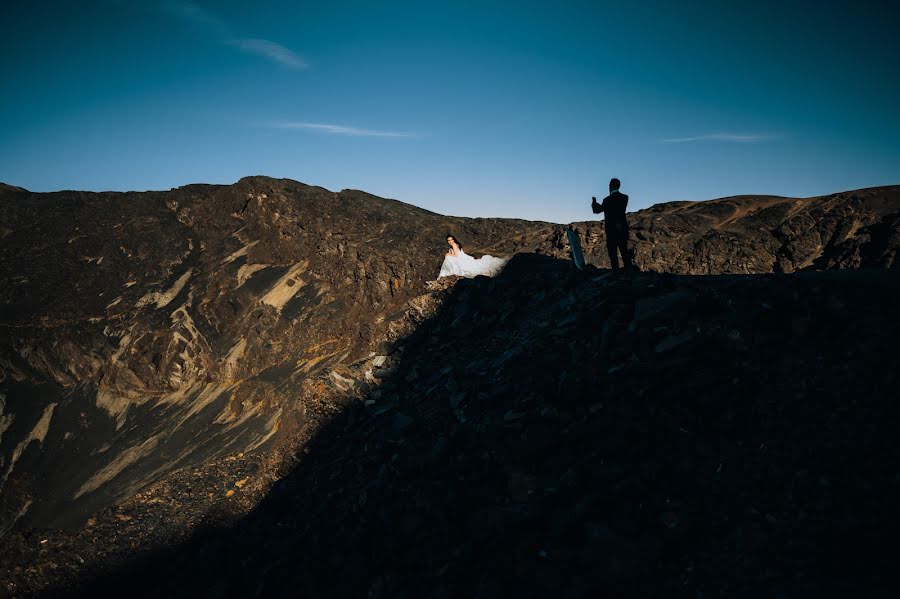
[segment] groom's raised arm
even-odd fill
[[[594,214],[598,214],[605,211],[605,198],[602,204],[597,203],[596,197],[592,197],[592,210]]]

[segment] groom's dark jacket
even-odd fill
[[[628,201],[628,196],[617,191],[604,198],[601,204],[593,203],[592,208],[594,214],[605,213],[605,221],[607,225],[607,232],[611,228],[622,230],[627,230],[627,223],[625,215]]]

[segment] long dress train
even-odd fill
[[[487,255],[477,259],[470,256],[460,249],[457,256],[450,255],[446,255],[440,271],[439,278],[447,276],[460,276],[471,278],[479,275],[494,276],[498,274],[509,260]]]

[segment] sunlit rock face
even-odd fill
[[[553,227],[549,224],[509,220],[447,218],[409,205],[353,191],[337,193],[284,180],[249,177],[232,186],[194,185],[166,192],[34,194],[5,186],[0,190],[0,307],[0,475],[3,530],[15,524],[54,526],[74,524],[97,508],[126,497],[170,470],[225,454],[252,451],[273,444],[303,418],[303,399],[316,375],[370,354],[397,311],[425,281],[437,276],[447,233],[452,229],[472,247],[511,255],[515,247],[533,247]]]
[[[458,235],[469,252],[508,257],[520,251],[566,257],[564,225],[508,219],[469,219],[449,217],[356,191],[333,192],[287,180],[251,177],[230,186],[191,185],[166,192],[37,194],[7,186],[0,187],[0,532],[16,525],[50,527],[77,524],[93,511],[126,498],[172,470],[224,455],[272,448],[302,423],[311,398],[326,384],[336,389],[367,384],[341,375],[342,370],[376,355],[390,354],[390,331],[403,319],[407,305],[439,271],[448,231]],[[900,188],[891,187],[802,200],[750,197],[662,205],[631,215],[636,260],[643,269],[695,274],[787,272],[808,268],[893,266],[898,245]],[[608,266],[602,223],[577,223],[589,264]]]

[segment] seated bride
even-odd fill
[[[438,278],[449,276],[460,276],[471,278],[479,275],[494,276],[498,274],[509,260],[487,255],[477,259],[465,253],[462,248],[462,244],[452,235],[447,235],[447,241],[450,247],[445,256]]]

